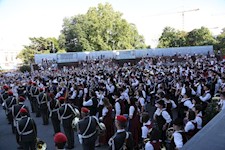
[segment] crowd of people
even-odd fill
[[[81,66],[68,68],[50,70],[46,69],[37,70],[31,73],[24,73],[14,72],[12,76],[1,75],[0,80],[2,89],[1,90],[0,102],[5,110],[8,120],[16,137],[19,148],[27,150],[34,149],[37,136],[37,130],[39,125],[30,117],[29,113],[35,113],[37,117],[42,117],[43,121],[43,125],[48,125],[50,120],[57,138],[55,138],[56,146],[61,149],[65,147],[66,143],[68,149],[74,149],[74,129],[72,125],[74,117],[79,117],[80,119],[76,126],[76,130],[80,142],[84,150],[92,150],[99,146],[108,145],[109,149],[115,150],[124,149],[135,149],[158,150],[164,147],[167,149],[179,149],[203,127],[207,109],[214,95],[219,95],[218,104],[218,111],[225,108],[225,70],[224,63],[218,60],[213,56],[202,56],[189,57],[185,56],[187,61],[178,63],[174,60],[169,65],[162,62],[160,57],[154,58],[143,58],[137,64],[133,65],[126,63],[121,66],[115,63],[111,60],[105,60],[84,62]],[[106,131],[100,134],[98,133],[100,121],[105,124]],[[24,104],[25,99],[30,102],[30,107]],[[154,111],[153,115],[150,114],[149,107]],[[171,135],[168,134],[170,129],[172,129]],[[78,116],[76,110],[82,114]]]

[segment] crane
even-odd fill
[[[199,8],[195,9],[189,10],[186,10],[178,12],[175,13],[181,13],[182,15],[182,27],[184,31],[184,14],[188,12],[199,11]]]

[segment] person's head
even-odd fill
[[[202,111],[202,105],[200,104],[196,104],[194,108],[194,110],[196,113],[197,114]]]
[[[25,108],[21,108],[20,111],[19,111],[21,116],[25,116],[28,115],[28,110]]]
[[[90,114],[90,110],[88,108],[84,107],[82,107],[81,110],[81,117],[83,118],[89,115]]]
[[[191,89],[187,88],[189,89],[186,89],[186,92],[184,96],[186,98],[190,98],[191,96]]]
[[[156,107],[160,109],[166,108],[165,107],[165,102],[162,100],[160,100],[156,102]]]
[[[127,120],[126,117],[122,116],[124,115],[118,115],[120,116],[116,116],[115,123],[116,128],[119,129],[125,129],[127,124]]]
[[[110,107],[111,105],[109,101],[109,99],[105,98],[104,97],[103,102],[105,107]]]
[[[59,97],[58,99],[60,103],[60,104],[64,104],[66,99],[63,97]]]
[[[59,132],[55,134],[54,139],[56,150],[59,149],[64,149],[67,142],[67,137],[65,136],[66,135],[60,132]]]
[[[145,112],[143,112],[142,115],[142,123],[147,123],[149,121],[150,117],[149,113]]]
[[[187,110],[187,114],[186,112],[188,120],[190,121],[195,119],[196,115],[194,111],[193,110],[189,110],[188,112]]]
[[[205,84],[204,87],[204,91],[206,91],[210,90],[210,85],[209,84]]]
[[[19,102],[24,102],[25,101],[25,97],[21,96],[19,96],[18,101]]]
[[[174,120],[173,125],[174,130],[177,131],[182,129],[184,125],[183,120],[180,118],[178,118]]]

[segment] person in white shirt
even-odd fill
[[[220,110],[224,110],[225,108],[225,92],[221,92],[220,95],[220,100],[219,105],[220,107],[219,106]]]
[[[195,120],[197,124],[197,130],[203,129],[202,128],[202,106],[199,104],[195,104],[197,105],[193,108],[194,110],[196,115]]]
[[[176,118],[178,119],[175,119],[173,123],[173,127],[175,131],[173,134],[171,142],[170,147],[171,150],[174,149],[181,149],[183,146],[187,141],[186,137],[185,136],[185,132],[183,130],[183,120],[180,118]]]
[[[195,116],[196,118],[195,112],[191,110],[190,109],[187,113],[187,117],[188,121],[185,126],[184,129],[187,134],[186,134],[188,139],[189,139],[194,136],[197,132],[197,122],[195,120]]]
[[[210,90],[210,86],[211,85],[207,84],[205,86],[204,84],[204,89],[205,93],[201,96],[199,97],[202,102],[209,102],[209,101],[211,98]]]
[[[170,124],[172,120],[170,115],[169,114],[166,110],[164,101],[162,100],[158,100],[160,101],[157,101],[156,105],[157,109],[154,114],[153,118],[155,119],[153,120],[156,120],[159,130],[159,134],[160,138],[159,139],[163,142],[165,141],[166,135],[166,131]]]

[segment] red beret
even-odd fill
[[[124,123],[127,122],[126,116],[125,118],[123,115],[120,115],[116,117],[116,120],[123,123],[124,121]]]
[[[63,97],[59,97],[58,100],[61,101],[65,101],[65,98]]]
[[[32,84],[32,83],[31,79],[28,83],[28,84]]]
[[[90,111],[88,108],[84,107],[82,107],[81,110],[81,112],[85,113],[89,113]]]
[[[10,91],[8,91],[8,95],[11,95],[12,97],[13,93],[10,89]]]
[[[63,143],[67,142],[67,137],[65,136],[66,135],[60,132],[58,133],[56,133],[54,137],[54,142],[57,143]]]
[[[49,93],[49,97],[53,99],[55,97],[53,93]]]
[[[24,102],[25,101],[25,97],[21,96],[19,98],[19,102]]]
[[[9,90],[9,86],[5,85],[4,84],[3,89],[7,90],[8,88]]]
[[[44,91],[44,88],[40,88],[40,90],[39,88],[40,92]]]
[[[32,83],[35,87],[37,85],[36,82],[32,82]]]
[[[21,108],[20,111],[20,113],[28,113],[27,109],[23,108]]]

